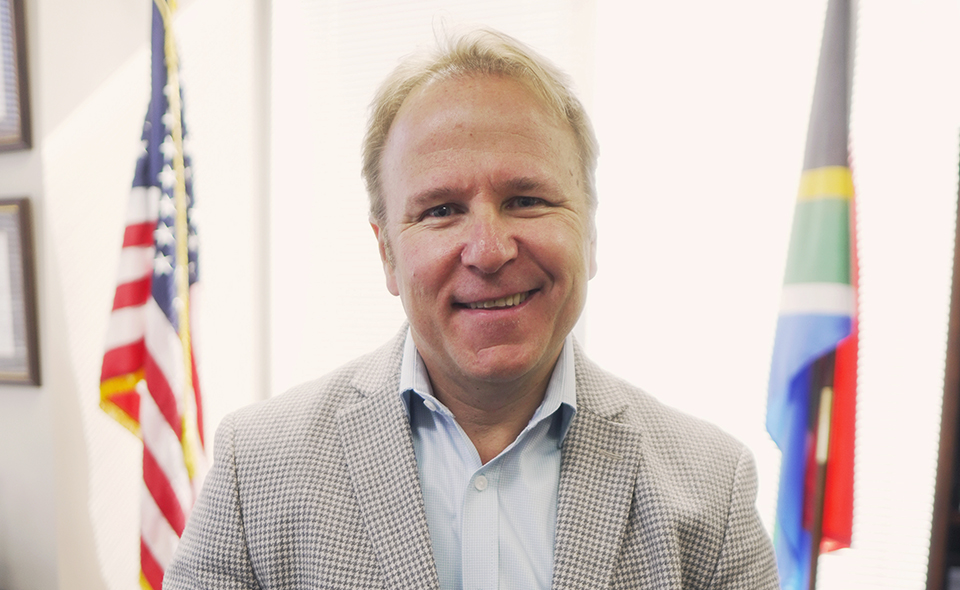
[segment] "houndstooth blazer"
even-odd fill
[[[397,390],[405,329],[390,343],[328,376],[226,417],[217,432],[214,464],[164,580],[164,589],[439,589],[408,420]],[[563,445],[555,546],[553,589],[776,589],[778,585],[773,550],[755,509],[756,474],[749,451],[717,428],[667,408],[643,392],[599,369],[576,347],[577,410]]]

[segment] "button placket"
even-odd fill
[[[492,465],[488,464],[477,471],[468,483],[464,498],[462,529],[463,538],[462,549],[462,586],[464,590],[484,590],[497,588],[499,573],[499,502],[497,484],[500,468],[500,462],[496,461]]]

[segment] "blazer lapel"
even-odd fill
[[[439,581],[432,551],[408,420],[398,393],[389,389],[397,385],[388,383],[380,392],[368,396],[358,404],[340,413],[339,418],[344,451],[356,498],[359,503],[369,537],[377,553],[386,588],[395,589],[421,588],[439,590]]]
[[[553,580],[553,588],[558,590],[589,589],[608,587],[629,515],[640,462],[640,433],[623,425],[599,416],[588,409],[579,407],[564,441],[559,492]]]

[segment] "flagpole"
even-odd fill
[[[817,420],[815,446],[816,478],[815,482],[812,520],[811,527],[811,541],[809,590],[815,590],[823,527],[827,468],[832,417],[833,399],[833,382],[835,363],[835,353],[831,352],[816,361],[813,368],[812,393],[813,402],[817,407]]]

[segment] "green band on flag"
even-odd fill
[[[805,283],[829,283],[850,284],[850,269],[849,200],[844,198],[799,199],[795,210],[786,270],[784,284]]]

